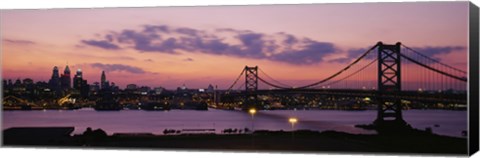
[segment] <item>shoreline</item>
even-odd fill
[[[108,136],[103,130],[99,129],[92,131],[97,134],[67,135],[59,135],[46,138],[40,134],[27,134],[20,132],[9,132],[10,128],[4,131],[4,146],[41,147],[68,147],[91,148],[142,149],[166,150],[173,149],[228,151],[291,152],[361,152],[384,153],[411,153],[450,154],[461,155],[467,153],[467,139],[447,136],[442,136],[414,129],[402,133],[380,134],[352,134],[343,132],[331,131],[325,131],[321,132],[305,130],[298,130],[293,132],[279,131],[255,131],[254,133],[242,134],[215,134],[211,133],[199,134],[157,135],[146,133],[116,133]],[[49,128],[40,128],[47,131]],[[64,127],[65,131],[70,127]],[[33,131],[30,129],[26,128],[25,130]]]

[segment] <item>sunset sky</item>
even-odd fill
[[[239,74],[245,65],[253,66],[257,65],[264,71],[277,80],[299,85],[322,79],[344,67],[359,55],[358,50],[368,49],[379,41],[391,44],[401,42],[443,62],[466,71],[467,63],[468,21],[468,2],[420,2],[418,3],[393,3],[290,5],[186,7],[115,8],[99,9],[4,10],[1,11],[1,32],[2,74],[4,79],[31,78],[35,81],[48,81],[51,76],[53,67],[57,65],[62,73],[67,63],[74,74],[79,67],[89,83],[100,81],[101,70],[105,70],[109,81],[114,82],[122,88],[129,83],[154,87],[161,86],[170,89],[183,85],[193,88],[204,88],[210,84],[217,85],[222,89],[227,88]]]

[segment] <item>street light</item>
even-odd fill
[[[252,115],[252,116],[256,113],[256,109],[252,108],[249,110],[250,115],[251,113]]]
[[[292,132],[291,130],[292,134],[291,132],[292,136],[292,141],[294,138],[294,126],[296,122],[297,124],[298,120],[299,119],[292,117],[291,118],[290,117],[288,121],[291,123],[291,128]]]
[[[256,112],[257,112],[255,108],[251,108],[250,110],[249,108],[249,112],[251,115],[251,126],[252,130],[251,139],[251,145],[252,149],[253,149],[255,145],[254,134],[253,135],[254,131],[254,116]]]
[[[291,119],[290,117],[288,121],[291,123],[292,126],[291,127],[293,132],[294,128],[294,124],[298,122],[298,119],[293,117]]]
[[[251,126],[252,130],[252,134],[254,131],[254,116],[256,112],[257,112],[255,108],[251,108],[249,111],[249,112],[251,115],[251,121],[252,125]]]

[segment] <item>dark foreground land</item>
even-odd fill
[[[9,146],[43,146],[66,147],[99,148],[152,149],[176,149],[238,151],[260,151],[305,152],[360,152],[395,153],[419,153],[442,154],[467,154],[467,140],[464,138],[457,138],[437,135],[422,131],[416,130],[406,131],[395,133],[372,135],[361,135],[332,131],[319,132],[309,131],[295,131],[295,133],[279,131],[256,131],[252,134],[192,134],[170,135],[134,134],[119,134],[107,135],[101,130],[95,130],[87,134],[70,136],[69,134],[73,131],[73,127],[66,127],[62,128],[15,128],[4,130],[4,145]]]

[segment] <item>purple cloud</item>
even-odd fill
[[[112,49],[119,48],[118,44],[125,48],[132,48],[140,52],[165,53],[170,54],[193,53],[200,53],[256,59],[263,59],[297,65],[309,65],[316,64],[323,61],[323,57],[338,51],[332,43],[316,41],[308,38],[297,37],[286,33],[266,34],[255,32],[248,30],[239,30],[228,28],[217,29],[212,32],[183,27],[178,28],[165,25],[144,25],[142,30],[132,30],[128,29],[117,32],[111,32],[105,35],[99,36],[106,39],[92,40],[87,40],[95,42],[86,43],[91,45],[106,49]],[[231,39],[227,43],[227,39]],[[232,40],[237,42],[230,42]]]
[[[330,43],[318,42],[314,41],[310,41],[304,49],[300,50],[287,52],[273,56],[273,60],[287,62],[296,64],[301,65],[309,65],[317,63],[321,61],[323,61],[323,57],[328,54],[334,53],[336,51],[334,45]]]
[[[147,72],[142,69],[137,67],[127,65],[119,64],[109,64],[95,63],[91,63],[90,66],[104,70],[108,72],[119,71],[123,71],[136,74],[143,74]]]
[[[196,36],[201,32],[199,31],[194,29],[182,27],[181,28],[177,28],[175,31],[178,33],[184,34],[192,36]]]
[[[144,31],[142,32],[153,32],[151,33],[159,32],[170,33],[170,29],[169,26],[163,25],[144,25]]]
[[[116,36],[119,43],[126,45],[133,45],[133,48],[141,52],[161,52],[165,53],[176,54],[175,49],[181,49],[182,45],[176,41],[178,39],[172,38],[163,39],[161,35],[154,31],[157,29],[149,30],[151,29],[144,29],[149,31],[138,32],[133,30],[125,30],[120,33]],[[165,32],[164,30],[160,32]],[[154,26],[149,26],[152,27]],[[164,27],[159,27],[162,28]]]
[[[127,29],[119,31],[112,31],[106,34],[98,36],[101,39],[91,40],[81,40],[84,44],[109,50],[117,50],[123,48],[130,48],[143,53],[161,53],[172,54],[199,53],[255,59],[261,59],[297,65],[310,65],[317,64],[324,61],[324,57],[332,53],[341,52],[333,43],[316,41],[308,38],[299,37],[283,32],[272,34],[267,34],[256,32],[249,30],[240,30],[229,28],[220,28],[213,31],[207,31],[184,27],[175,27],[164,25],[144,25],[141,29],[137,30]],[[466,47],[452,46],[439,46],[435,47],[420,47],[412,48],[427,56],[433,57],[440,54],[445,54],[459,50],[464,50]],[[329,60],[328,62],[348,63],[357,58],[369,48],[348,49],[346,57]],[[366,56],[366,59],[372,59],[376,58],[376,53]]]
[[[98,47],[105,49],[112,50],[116,50],[120,49],[120,47],[112,43],[111,42],[113,41],[109,41],[110,36],[106,36],[107,38],[107,40],[82,40],[81,42],[88,45]]]

